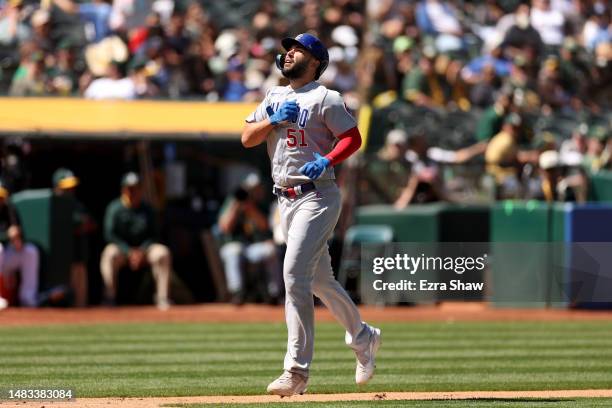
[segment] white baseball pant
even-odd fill
[[[327,243],[333,232],[341,211],[341,200],[340,191],[333,180],[315,182],[318,189],[293,199],[279,196],[279,204],[282,228],[287,244],[283,270],[286,293],[285,313],[288,332],[288,342],[284,365],[285,370],[308,376],[314,349],[314,311],[313,294],[320,298],[336,319],[346,330],[345,341],[348,346],[357,352],[364,351],[369,344],[371,333],[370,327],[361,320],[359,311],[346,292],[334,277]]]

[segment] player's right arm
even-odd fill
[[[249,148],[254,147],[264,142],[269,133],[273,130],[275,126],[271,122],[269,118],[267,118],[259,122],[245,123],[241,138],[241,142],[245,148]]]
[[[264,142],[269,133],[278,125],[287,121],[296,120],[299,110],[296,101],[284,101],[276,111],[269,105],[268,105],[267,97],[252,114],[248,117],[241,137],[241,141],[244,147],[248,148],[256,146]]]

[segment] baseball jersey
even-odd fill
[[[294,91],[290,86],[271,88],[258,108],[245,119],[247,123],[259,122],[269,117],[267,111],[269,107],[275,112],[286,101],[295,100],[299,109],[296,122],[284,122],[271,131],[267,138],[267,149],[271,162],[273,181],[277,187],[289,187],[309,182],[309,178],[299,172],[299,168],[308,162],[315,160],[314,153],[316,152],[324,156],[332,150],[338,136],[356,126],[356,121],[348,111],[340,94],[325,87],[314,81]],[[333,167],[329,167],[317,180],[335,179]]]

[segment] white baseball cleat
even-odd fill
[[[1,297],[0,298],[0,310],[4,309],[8,307],[8,301],[5,299]]]
[[[299,374],[285,371],[280,377],[268,385],[267,390],[268,394],[278,395],[282,397],[287,397],[298,394],[302,394],[306,392],[307,382],[307,378]]]
[[[370,343],[365,351],[357,354],[357,363],[355,379],[358,385],[364,385],[373,377],[375,368],[375,356],[381,344],[381,331],[377,328],[372,328],[372,334]]]

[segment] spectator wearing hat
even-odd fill
[[[470,93],[470,103],[474,106],[484,108],[492,105],[497,91],[500,85],[500,81],[496,74],[495,67],[491,64],[486,64],[481,71],[481,80],[472,86]]]
[[[496,184],[500,188],[499,193],[505,196],[516,196],[519,191],[519,170],[522,165],[528,163],[537,163],[538,151],[525,151],[519,149],[519,140],[522,121],[521,117],[515,113],[511,113],[505,119],[501,131],[491,139],[487,146],[485,153],[486,171],[495,178]]]
[[[8,299],[9,303],[15,303],[15,297],[20,306],[31,307],[36,307],[38,303],[39,265],[39,251],[33,244],[25,242],[22,233],[19,220],[16,212],[9,200],[9,190],[0,182],[0,278],[2,289],[1,296]]]
[[[585,97],[584,93],[588,82],[588,66],[584,61],[579,58],[579,51],[577,41],[571,37],[567,37],[564,41],[563,45],[560,51],[559,67],[560,71],[560,80],[563,87],[574,96]]]
[[[366,179],[360,184],[361,190],[361,197],[362,204],[368,204],[371,199],[373,203],[382,201],[388,203],[392,203],[398,198],[401,191],[406,185],[410,174],[411,164],[408,160],[407,156],[408,148],[408,136],[405,130],[399,128],[390,130],[386,136],[384,145],[379,151],[377,155],[377,160],[371,160],[367,162],[367,166]]]
[[[606,166],[608,160],[606,157],[607,155],[606,148],[609,132],[604,125],[594,125],[589,128],[587,143],[587,150],[585,156],[584,164],[588,172],[593,173],[597,172]]]
[[[599,110],[603,107],[609,110],[612,97],[612,87],[608,86],[612,83],[612,41],[599,44],[596,48],[593,58],[594,60],[590,68],[590,82],[587,93],[589,99],[587,101],[595,110]]]
[[[44,69],[44,54],[34,43],[28,42],[22,45],[20,51],[21,57],[19,66],[13,76],[9,92],[10,96],[44,96],[47,92],[46,86],[47,78]]]
[[[240,304],[247,300],[250,294],[259,295],[265,299],[271,301],[281,296],[280,290],[282,286],[282,271],[268,221],[269,204],[265,199],[265,193],[259,177],[256,173],[251,173],[244,180],[234,194],[226,199],[219,214],[218,226],[221,233],[223,243],[220,249],[220,254],[224,265],[227,287],[233,303]],[[249,288],[249,281],[253,280],[248,272],[256,272],[258,264],[263,264],[266,275],[265,279],[256,281],[267,283],[265,288],[254,288],[258,293],[247,293]]]
[[[129,76],[123,76],[121,67],[119,63],[115,61],[111,62],[107,68],[107,76],[93,80],[84,93],[85,98],[92,99],[134,99],[146,96],[152,96],[156,94],[156,88],[149,83],[148,79],[151,74],[149,70],[145,59],[137,57],[128,66]]]
[[[397,73],[398,77],[402,78],[409,73],[412,68],[414,64],[414,59],[412,54],[412,50],[414,46],[414,41],[412,38],[405,36],[399,36],[394,40],[393,45],[393,51]]]
[[[48,67],[47,72],[49,79],[49,92],[56,95],[67,96],[71,95],[77,91],[79,79],[77,73],[74,68],[76,59],[74,46],[70,40],[63,40],[58,45],[53,57],[54,63],[53,67]]]
[[[87,262],[89,258],[89,236],[96,228],[96,224],[88,213],[85,207],[75,196],[77,186],[80,184],[80,180],[76,177],[72,171],[66,168],[59,168],[53,174],[52,178],[54,194],[60,196],[67,196],[73,198],[75,207],[73,213],[72,226],[74,239],[73,258],[71,268],[71,287],[75,295],[74,304],[78,307],[83,307],[87,305],[88,301],[88,281]]]
[[[584,156],[587,150],[587,142],[588,126],[586,123],[582,123],[574,129],[570,138],[562,142],[559,152],[561,156],[561,160],[565,163],[569,163],[571,165],[581,165],[584,159]]]
[[[411,165],[410,176],[407,183],[401,191],[399,196],[395,201],[393,206],[397,209],[401,209],[406,207],[411,204],[421,204],[446,200],[447,196],[444,190],[441,171],[440,167],[437,161],[432,158],[429,153],[430,148],[424,133],[419,132],[411,135],[408,141],[408,149],[406,156]]]
[[[540,154],[538,161],[539,171],[539,175],[532,184],[535,188],[531,188],[530,198],[551,202],[557,201],[566,202],[570,201],[585,202],[587,194],[587,184],[585,176],[581,173],[570,175],[566,175],[567,166],[562,160],[562,156],[555,150],[546,150]]]
[[[32,28],[30,40],[34,42],[45,54],[50,53],[53,49],[51,34],[51,28],[50,11],[43,9],[37,9],[32,15],[30,20]]]
[[[106,68],[106,73],[103,77],[93,80],[84,92],[84,97],[88,99],[134,99],[136,96],[136,92],[135,85],[132,79],[123,75],[121,71],[121,67],[119,63],[113,60]]]
[[[463,79],[470,84],[477,84],[482,80],[487,69],[492,68],[495,76],[499,78],[504,78],[509,76],[511,72],[512,63],[506,59],[503,54],[503,50],[501,41],[497,41],[492,46],[490,53],[476,57],[467,63],[461,74]]]
[[[404,78],[402,86],[402,93],[405,99],[416,105],[431,108],[441,108],[445,106],[446,100],[442,81],[435,71],[434,65],[436,56],[436,52],[434,48],[430,46],[425,46],[417,66],[412,69]]]
[[[507,115],[512,106],[512,90],[508,88],[503,90],[497,96],[494,104],[485,110],[478,121],[476,127],[476,132],[475,137],[478,142],[487,142],[501,130],[505,116]]]
[[[561,75],[559,63],[559,59],[555,56],[549,56],[543,63],[538,76],[538,93],[541,98],[541,102],[554,110],[558,110],[568,104],[570,100],[570,95],[563,87],[561,80]]]
[[[541,153],[538,161],[540,173],[539,190],[535,198],[541,199],[548,202],[558,201],[558,193],[557,189],[561,176],[560,172],[561,164],[558,152],[554,150],[548,150]]]
[[[248,89],[245,84],[245,67],[238,57],[233,57],[229,62],[227,67],[225,88],[223,92],[223,100],[230,102],[239,102],[243,100],[244,96],[248,93]]]
[[[112,305],[116,303],[117,283],[117,277],[121,268],[126,265],[133,271],[139,270],[147,264],[151,266],[156,285],[155,303],[160,310],[166,310],[169,306],[169,288],[172,262],[170,251],[166,246],[159,243],[159,237],[157,221],[153,208],[142,200],[142,190],[140,178],[136,173],[130,172],[123,176],[121,183],[121,195],[107,206],[104,221],[104,234],[107,244],[101,256],[100,267],[105,289],[105,302]]]

